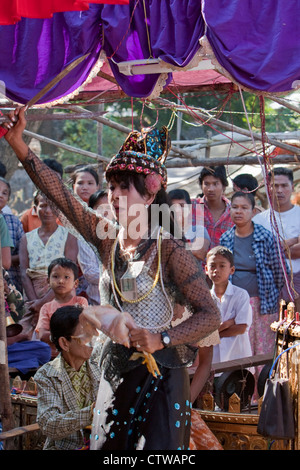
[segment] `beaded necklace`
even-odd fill
[[[116,245],[118,240],[118,236],[116,239],[112,248],[111,255],[111,269],[113,281],[114,286],[117,292],[122,299],[124,301],[132,304],[137,303],[143,300],[149,296],[154,289],[158,282],[160,276],[161,256],[161,240],[162,228],[160,228],[160,231],[158,243],[158,262],[157,271],[155,276],[154,281],[149,291],[145,294],[139,298],[135,300],[130,300],[125,297],[124,296],[120,290],[117,284],[114,271],[115,257],[115,253]]]

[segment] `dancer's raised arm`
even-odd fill
[[[101,245],[104,239],[108,239],[106,231],[106,237],[101,237],[101,229],[105,224],[99,224],[100,218],[77,198],[58,176],[58,175],[40,160],[30,149],[23,139],[23,132],[26,126],[26,107],[22,107],[10,112],[7,116],[9,120],[2,125],[8,131],[5,135],[6,140],[15,152],[19,160],[34,183],[45,195],[48,199],[52,201],[55,205],[64,215],[75,229],[89,242],[95,246],[101,255],[102,249]]]
[[[23,163],[27,156],[29,148],[27,144],[23,141],[23,131],[25,130],[27,121],[25,115],[26,107],[19,107],[12,111],[6,116],[11,120],[3,123],[2,127],[9,131],[5,134],[5,138],[9,144],[15,152],[19,160]]]

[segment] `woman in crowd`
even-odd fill
[[[88,165],[86,166],[81,166],[76,169],[71,175],[71,182],[72,188],[75,194],[87,204],[89,203],[89,199],[92,194],[96,192],[99,188],[99,178],[98,174],[93,167]]]
[[[249,333],[253,355],[273,352],[275,337],[269,325],[278,318],[279,295],[284,282],[284,274],[279,259],[278,249],[275,245],[272,234],[268,230],[252,221],[255,204],[254,195],[240,191],[235,193],[231,200],[231,215],[234,227],[223,234],[220,240],[220,244],[227,247],[233,252],[234,258],[235,272],[232,278],[232,283],[247,290],[253,310],[253,321]]]
[[[76,291],[78,295],[84,295],[88,300],[90,304],[94,304],[100,300],[99,295],[94,287],[91,288],[91,278],[97,275],[97,269],[99,272],[99,264],[95,259],[95,255],[86,242],[82,239],[78,239],[78,265],[80,269],[79,276],[79,284]],[[97,171],[91,166],[88,165],[84,166],[79,166],[71,175],[70,179],[73,192],[84,202],[88,205],[90,197],[99,189],[99,177]],[[99,283],[99,277],[98,279],[98,285]],[[95,279],[93,279],[94,284]]]
[[[87,298],[90,305],[100,305],[100,297],[99,284],[101,269],[101,265],[99,259],[93,249],[85,242],[79,239],[78,244],[78,263],[82,273],[87,283],[86,291]],[[98,190],[90,196],[88,205],[95,211],[99,211],[103,210],[103,216],[111,218],[111,212],[108,204],[107,193],[102,190]]]
[[[8,272],[11,284],[14,285],[19,292],[22,292],[23,290],[20,271],[19,260],[19,252],[20,242],[24,232],[22,224],[16,215],[14,215],[11,213],[3,212],[3,210],[7,205],[11,195],[11,187],[8,181],[1,177],[0,178],[0,210],[2,213],[9,230],[14,246],[11,252],[11,266]]]
[[[167,129],[153,130],[144,134],[131,132],[117,155],[113,157],[106,170],[106,178],[108,182],[108,197],[114,216],[121,226],[119,230],[108,220],[103,218],[82,205],[58,179],[31,151],[23,140],[22,135],[26,122],[23,107],[10,114],[11,121],[5,125],[9,131],[5,137],[14,150],[31,178],[49,198],[53,201],[85,239],[96,247],[103,265],[103,274],[101,278],[101,302],[130,313],[136,325],[130,327],[128,347],[108,339],[103,348],[101,381],[95,409],[91,440],[91,449],[113,450],[132,449],[162,449],[166,450],[187,449],[189,445],[191,405],[190,398],[189,378],[186,368],[195,358],[196,349],[190,346],[217,329],[220,323],[220,315],[211,297],[199,264],[181,241],[177,240],[161,226],[161,213],[157,221],[152,215],[156,213],[154,205],[160,205],[167,202],[166,187],[167,175],[164,163],[170,147]],[[189,310],[190,317],[172,328],[173,307],[178,302]],[[154,377],[143,363],[144,353],[152,354],[160,369]],[[143,357],[133,360],[132,354],[137,351]]]
[[[189,193],[183,189],[176,189],[170,191],[168,195],[170,199],[170,203],[175,209],[175,214],[176,220],[180,228],[182,229],[184,238],[187,243],[187,249],[191,250],[194,256],[201,261],[205,263],[206,252],[207,254],[210,244],[210,238],[207,230],[204,226],[204,220],[202,220],[202,225],[199,223],[193,227],[192,220],[192,204]]]
[[[7,270],[10,268],[11,264],[11,250],[14,246],[6,223],[4,218],[2,214],[0,214],[0,233],[1,251],[1,255],[2,267]]]
[[[84,429],[92,424],[93,411],[98,389],[100,377],[99,360],[100,350],[97,346],[94,350],[90,343],[91,337],[83,335],[83,329],[79,319],[84,307],[69,305],[57,309],[52,316],[50,322],[50,331],[52,340],[59,353],[55,359],[42,366],[34,376],[38,391],[37,412],[37,420],[43,434],[47,437],[44,446],[44,450],[75,450],[84,447],[90,431]]]
[[[37,323],[40,309],[45,303],[53,300],[54,295],[48,284],[48,266],[53,259],[60,257],[66,257],[74,261],[77,259],[77,240],[66,228],[57,224],[57,216],[50,206],[47,198],[38,191],[34,199],[34,203],[36,211],[41,222],[41,226],[27,233],[22,237],[20,245],[20,265],[22,280],[26,302],[26,311],[20,323],[22,324],[23,330],[21,334],[13,338],[14,342],[32,339],[31,338]]]

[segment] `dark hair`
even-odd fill
[[[102,198],[107,197],[107,192],[103,190],[98,190],[90,196],[88,205],[91,209],[92,208],[97,204],[99,200],[104,199]]]
[[[293,184],[294,181],[293,172],[292,170],[287,168],[282,167],[278,167],[276,168],[275,168],[271,171],[268,174],[268,179],[270,180],[272,176],[272,174],[275,176],[286,176],[290,181]]]
[[[93,177],[95,179],[97,186],[99,183],[99,177],[97,171],[95,171],[93,167],[88,165],[86,166],[81,166],[74,170],[70,177],[73,186],[75,184],[77,177],[79,173],[90,173]]]
[[[251,204],[253,210],[255,206],[255,199],[253,194],[252,193],[248,193],[241,191],[236,191],[231,198],[231,202],[233,202],[234,199],[238,197],[244,197],[244,198],[249,200]]]
[[[78,279],[79,273],[78,267],[73,261],[69,259],[64,257],[60,257],[52,260],[48,267],[48,277],[50,277],[52,271],[55,266],[59,266],[72,270],[74,274],[74,280]]]
[[[228,186],[228,183],[226,174],[226,170],[224,165],[219,165],[221,166],[211,167],[205,167],[201,170],[199,178],[199,183],[201,187],[203,182],[203,181],[206,176],[212,176],[220,180],[222,184],[224,187]]]
[[[64,337],[68,340],[70,340],[79,322],[79,317],[83,310],[83,307],[78,305],[71,305],[58,308],[51,317],[50,322],[50,334],[51,340],[59,352],[61,349],[58,341],[60,337]]]
[[[242,190],[245,189],[252,192],[255,196],[258,186],[258,182],[256,178],[250,174],[241,174],[237,176],[232,180],[235,185]]]
[[[189,194],[186,190],[182,189],[175,189],[168,192],[168,195],[171,201],[174,200],[178,199],[179,200],[185,200],[187,204],[191,204],[191,199]]]
[[[1,162],[0,163],[0,176],[4,178],[5,178],[6,174],[7,174],[7,170],[5,165]]]
[[[234,257],[232,251],[226,247],[220,245],[214,247],[210,250],[209,251],[206,256],[207,262],[210,257],[217,255],[223,256],[225,258],[230,262],[230,266],[234,266]]]
[[[145,185],[145,176],[141,174],[135,173],[128,171],[120,172],[110,172],[107,178],[108,183],[112,178],[119,184],[123,182],[128,189],[132,183],[137,191],[142,197],[147,195],[147,191]],[[166,206],[170,207],[170,201],[168,196],[164,188],[161,188],[156,195],[154,200],[152,204],[165,207]],[[174,236],[175,230],[175,225],[173,213],[169,210],[170,223],[170,227],[163,227],[167,230]],[[165,219],[161,211],[159,213],[158,225],[162,226]],[[151,228],[151,205],[148,211],[148,221],[149,229]]]
[[[0,177],[0,182],[2,182],[6,184],[8,188],[9,192],[9,198],[11,195],[11,188],[10,184],[4,177]]]
[[[33,195],[33,202],[34,206],[37,206],[41,197],[44,197],[42,193],[40,192],[42,191],[36,190]]]
[[[49,158],[46,158],[42,160],[47,166],[56,172],[60,174],[61,178],[63,175],[63,167],[57,160]]]

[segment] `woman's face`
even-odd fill
[[[9,186],[8,188],[7,184],[2,181],[0,181],[0,210],[2,210],[7,204],[9,199],[10,193]]]
[[[143,196],[137,191],[133,183],[128,184],[122,181],[118,182],[112,177],[108,183],[108,201],[111,206],[113,214],[116,220],[122,225],[128,225],[129,222],[138,216],[138,209],[141,213],[146,210],[145,206],[147,202],[147,196]]]
[[[249,199],[246,197],[240,196],[242,197],[238,197],[234,198],[231,204],[230,215],[231,213],[231,218],[235,225],[240,226],[242,226],[250,222],[253,216],[253,210],[252,205]]]
[[[88,203],[89,199],[92,194],[98,190],[98,185],[95,179],[91,173],[87,172],[79,172],[76,177],[75,183],[74,183],[73,187],[74,193],[78,195],[84,202]]]

